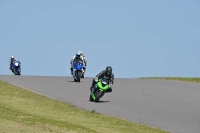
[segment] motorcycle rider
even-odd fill
[[[90,92],[91,91],[93,86],[97,83],[99,79],[104,77],[104,76],[109,78],[109,89],[105,91],[108,92],[112,92],[112,89],[111,84],[114,84],[114,74],[112,72],[112,67],[111,66],[107,66],[105,70],[101,71],[98,75],[95,75],[97,76],[93,79],[92,84],[90,88]]]
[[[16,58],[12,55],[10,59],[10,68],[8,69],[12,70],[13,73],[12,65],[15,61],[20,62],[16,59],[18,58]]]
[[[85,57],[86,56],[82,54],[82,51],[79,50],[80,54],[81,53],[81,56],[83,56],[84,61],[86,67],[87,61]]]
[[[76,53],[77,54],[73,56],[71,61],[70,62],[71,66],[70,71],[71,69],[71,75],[73,75],[72,70],[73,72],[73,61],[77,59],[81,59],[83,62],[83,68],[85,72],[86,66],[85,60],[87,60],[83,57],[82,52],[83,51],[79,51]]]

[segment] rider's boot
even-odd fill
[[[109,88],[109,89],[105,91],[105,93],[112,92],[112,88]]]
[[[84,72],[81,77],[82,78],[84,78]]]
[[[70,68],[71,72],[71,75],[73,75],[72,70],[73,72],[73,68]]]
[[[86,69],[87,68],[83,67],[84,71],[81,77],[82,78],[84,78],[84,76]]]

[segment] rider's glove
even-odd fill
[[[98,82],[98,77],[96,77],[95,80],[95,82]]]

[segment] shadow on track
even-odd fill
[[[83,81],[78,82],[72,81],[67,81],[70,82],[72,82],[79,83]]]
[[[111,101],[104,101],[98,100],[100,101],[96,102],[88,100],[89,102],[100,103],[106,103]]]
[[[74,81],[67,81],[70,82],[76,82]]]

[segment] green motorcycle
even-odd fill
[[[100,98],[104,95],[105,91],[109,88],[108,80],[109,81],[107,77],[105,77],[100,79],[99,79],[97,83],[92,87],[92,90],[90,96],[90,101],[98,102]]]

